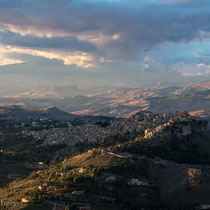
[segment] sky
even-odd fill
[[[210,1],[204,0],[0,0],[0,88],[8,87],[13,88],[17,87],[24,88],[59,85],[98,86],[108,85],[125,86],[138,86],[162,84],[173,84],[177,85],[206,80],[210,79]]]

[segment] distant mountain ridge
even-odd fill
[[[50,89],[44,89],[37,91],[43,95],[39,98],[39,94],[32,95],[30,91],[24,94],[23,93],[12,96],[8,96],[5,98],[0,98],[0,104],[20,104],[27,108],[33,108],[55,106],[64,111],[72,114],[81,115],[85,115],[119,117],[128,117],[134,114],[140,110],[146,110],[158,113],[161,112],[169,112],[174,113],[177,111],[184,111],[195,112],[201,110],[207,110],[210,106],[210,81],[203,82],[192,84],[182,87],[170,86],[162,87],[140,88],[115,88],[111,87],[108,91],[101,91],[105,88],[99,88],[92,91],[86,90],[91,94],[85,95],[79,94],[72,95],[72,92],[67,90],[78,90],[78,88],[73,86],[65,87],[58,87]],[[46,91],[55,91],[51,95]]]
[[[179,89],[174,92],[174,94],[181,94],[188,93],[196,91],[202,91],[209,90],[210,88],[210,81],[204,81],[206,82],[195,83],[185,86],[184,87]]]
[[[19,98],[40,99],[62,99],[79,95],[86,96],[90,94],[94,94],[100,92],[106,91],[115,88],[113,87],[109,87],[103,86],[105,87],[87,88],[80,88],[75,85],[71,85],[73,86],[58,86],[47,88],[36,89],[32,89],[27,91],[23,91],[18,93],[6,95],[7,96],[2,96],[5,98],[14,98],[14,99]]]
[[[83,96],[95,96],[106,97],[110,98],[115,97],[125,96],[125,94],[130,95],[141,96],[141,94],[145,95],[156,96],[165,96],[178,95],[198,91],[202,91],[210,89],[210,81],[196,83],[181,87],[177,86],[163,86],[159,87],[159,86],[148,88],[139,88],[107,87],[106,86],[91,88],[80,88],[75,85],[67,86],[58,86],[46,88],[37,89],[33,89],[26,91],[22,91],[18,93],[13,94],[9,94],[2,97],[7,98],[14,98],[14,99],[18,98],[41,99],[47,98],[52,99],[62,99],[66,97],[71,97],[80,95]]]
[[[63,120],[72,119],[77,116],[76,115],[70,114],[60,110],[58,108],[54,107],[48,107],[36,109],[24,109],[16,105],[11,105],[13,106],[4,106],[0,107],[0,116],[3,117],[10,117],[12,118],[21,120],[22,119],[30,119],[43,118],[47,118],[57,120]]]

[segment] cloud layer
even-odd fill
[[[8,1],[4,0],[0,0],[0,65],[14,64],[24,62],[29,62],[24,60],[24,56],[19,60],[20,55],[30,55],[35,57],[40,56],[51,60],[56,59],[62,61],[63,65],[82,68],[96,68],[99,70],[105,68],[107,64],[113,64],[108,67],[114,69],[120,68],[119,63],[126,64],[136,71],[176,71],[185,76],[199,75],[209,75],[209,64],[205,63],[210,59],[208,53],[208,49],[202,50],[205,43],[209,43],[210,37],[210,2],[201,0],[196,1],[190,0],[150,0],[146,1],[140,0],[51,0],[14,0]],[[196,42],[197,48],[194,47]]]

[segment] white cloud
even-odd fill
[[[210,65],[207,65],[203,63],[199,63],[197,64],[193,63],[189,63],[179,62],[179,63],[171,65],[171,70],[174,71],[180,72],[182,75],[187,77],[188,76],[201,76],[210,75]]]
[[[163,64],[157,60],[149,56],[145,56],[143,59],[143,61],[141,61],[140,66],[140,70],[143,71],[157,71],[157,72],[165,70],[164,64]]]
[[[24,61],[10,58],[8,57],[8,53],[9,51],[4,47],[0,45],[0,66],[2,66],[14,64],[24,63]]]

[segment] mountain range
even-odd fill
[[[2,90],[0,93],[0,97],[7,98],[21,98],[40,99],[61,99],[70,97],[78,95],[86,96],[90,94],[93,94],[103,92],[114,89],[117,87],[107,86],[96,87],[92,88],[88,87],[84,88],[80,88],[75,85],[70,85],[72,86],[64,86],[46,87],[42,87],[38,89],[37,88],[26,90],[15,90],[10,89]]]
[[[209,118],[210,96],[210,81],[207,81],[196,83],[181,87],[171,86],[144,88],[127,88],[105,87],[88,89],[81,89],[75,86],[61,87],[39,89],[8,95],[0,98],[0,104],[15,104],[23,106],[25,108],[34,108],[55,106],[64,111],[72,114],[81,115],[105,116],[118,117],[128,117],[134,114],[140,110],[145,110],[155,112],[169,112],[173,113],[177,111],[188,111],[192,114],[199,115],[203,117]]]

